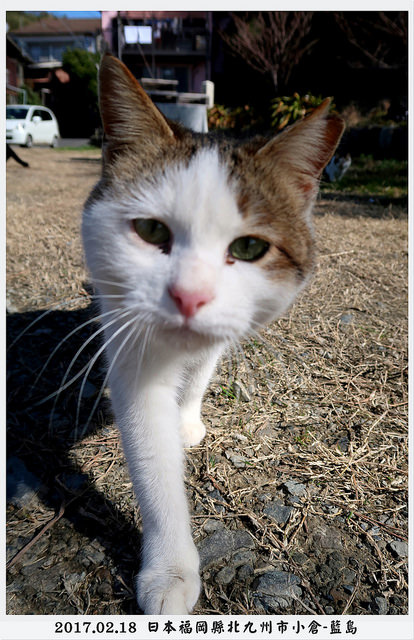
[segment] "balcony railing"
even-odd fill
[[[208,48],[208,33],[206,29],[186,27],[176,32],[171,28],[166,27],[160,28],[152,25],[151,41],[149,41],[125,42],[123,49],[125,53],[139,51],[150,54],[157,55],[206,55]]]

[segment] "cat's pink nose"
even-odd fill
[[[171,297],[172,298],[181,314],[187,318],[193,317],[200,308],[213,299],[214,295],[209,290],[189,291],[172,285],[168,290]]]

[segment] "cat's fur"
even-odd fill
[[[112,403],[142,516],[143,528],[142,567],[137,579],[138,604],[146,614],[191,612],[199,595],[198,554],[192,538],[183,478],[183,447],[197,444],[206,433],[200,415],[202,397],[217,360],[225,348],[279,316],[289,306],[306,281],[313,264],[311,209],[317,193],[319,176],[332,155],[344,128],[340,118],[328,114],[329,100],[322,104],[312,115],[269,141],[261,139],[241,144],[215,142],[212,137],[193,134],[164,118],[125,66],[110,55],[104,55],[100,70],[100,105],[105,135],[102,177],[86,202],[83,220],[83,239],[88,266],[94,283],[102,297],[102,312],[108,312],[105,334]],[[240,260],[229,254],[229,247],[238,237],[252,236],[270,243],[266,254],[254,261]],[[172,234],[168,246],[161,247],[143,240],[135,230],[133,220],[154,219],[166,225]]]

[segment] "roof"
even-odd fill
[[[13,39],[6,33],[6,44],[7,42],[6,54],[8,58],[11,58],[23,63],[29,63],[33,62],[32,58],[27,54],[23,53],[21,49]]]
[[[33,22],[11,32],[13,35],[49,35],[59,33],[72,33],[76,34],[85,33],[93,33],[101,29],[101,18],[75,19],[60,18],[52,16],[42,19],[36,22]]]

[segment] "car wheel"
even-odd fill
[[[58,144],[58,137],[55,135],[53,138],[50,146],[53,148],[57,148]]]
[[[33,146],[33,140],[31,135],[29,134],[28,133],[25,143],[25,147],[30,148]]]

